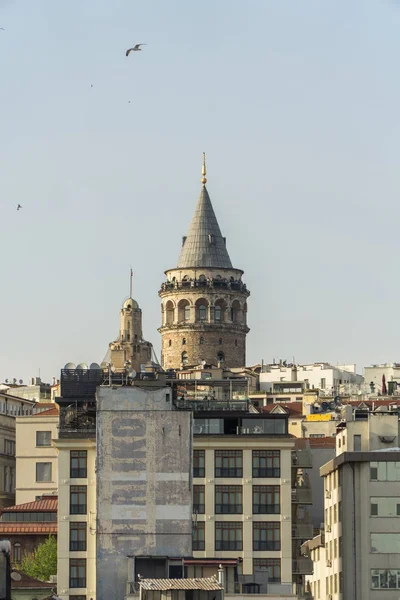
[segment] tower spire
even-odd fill
[[[131,267],[130,269],[130,296],[128,297],[132,298],[132,285],[133,275],[133,271]]]
[[[206,175],[206,156],[205,152],[203,152],[203,156],[202,171],[202,178],[201,182],[204,186],[207,182]]]

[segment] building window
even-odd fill
[[[41,447],[45,446],[47,447],[51,446],[51,431],[37,431],[36,434],[36,446],[40,446]]]
[[[271,583],[281,583],[281,563],[280,559],[268,558],[258,558],[253,560],[253,573],[261,571],[268,571],[268,581]]]
[[[371,543],[371,553],[398,554],[400,553],[400,533],[370,533]]]
[[[224,361],[224,353],[221,351],[217,353],[217,358],[218,362],[223,363]]]
[[[242,537],[242,522],[215,522],[215,550],[218,551],[224,550],[229,551],[241,551],[243,546]]]
[[[190,319],[190,305],[186,305],[184,308],[184,319],[185,321],[189,321]]]
[[[242,486],[238,485],[227,486],[217,485],[215,488],[215,514],[242,514],[243,510],[242,499]]]
[[[36,463],[36,482],[51,482],[52,480],[52,464],[53,463],[49,462],[44,463],[40,462],[41,463]]]
[[[4,453],[7,455],[14,456],[15,454],[15,441],[13,440],[4,439]]]
[[[280,478],[280,450],[253,450],[252,457],[253,465],[252,474],[253,478],[268,478],[272,477],[276,478]]]
[[[371,569],[371,589],[400,589],[400,569]]]
[[[87,547],[87,522],[70,522],[70,551],[86,551]]]
[[[205,523],[202,521],[198,521],[193,528],[192,537],[192,547],[194,551],[196,550],[198,551],[205,550]]]
[[[20,564],[21,562],[21,544],[19,543],[15,543],[13,546],[13,562],[16,564]]]
[[[170,341],[169,339],[168,346],[171,347],[172,343],[171,339]]]
[[[321,389],[325,389],[326,387],[326,380],[325,378],[321,378],[320,387]]]
[[[280,522],[253,522],[253,551],[278,551],[281,549]]]
[[[3,491],[7,492],[8,490],[8,468],[6,465],[4,468],[4,474],[3,487]]]
[[[400,497],[371,497],[370,502],[370,512],[371,516],[386,517],[400,517]]]
[[[238,345],[238,342],[236,338],[235,340],[235,347],[239,346]]]
[[[87,486],[70,486],[70,514],[87,514]]]
[[[201,344],[199,345],[203,345],[204,343],[204,337],[200,337],[199,343]]]
[[[86,559],[70,559],[69,582],[69,588],[86,588]]]
[[[280,514],[280,486],[253,486],[253,514]]]
[[[205,514],[205,485],[193,485],[193,512],[199,514]]]
[[[193,459],[193,477],[205,477],[205,451],[203,450],[194,450]]]
[[[198,308],[199,320],[204,321],[207,319],[207,306],[203,304],[200,304]]]
[[[243,475],[243,465],[242,450],[215,450],[215,477],[218,478],[224,477],[241,478]]]
[[[70,478],[87,478],[87,450],[81,451],[70,451]]]
[[[370,479],[373,481],[400,481],[400,462],[370,462]]]
[[[221,320],[221,316],[222,310],[221,312],[221,307],[217,305],[218,306],[215,306],[214,316],[214,320],[218,322],[222,321]]]
[[[186,338],[182,338],[182,345],[186,345]]]
[[[219,343],[218,341],[219,345],[222,345],[223,341],[222,342],[222,338],[219,338]]]
[[[186,366],[188,363],[188,356],[187,352],[182,352],[181,359],[182,361],[182,365]]]

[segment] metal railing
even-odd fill
[[[302,557],[296,559],[292,561],[292,574],[311,575],[313,572],[313,562],[310,558],[306,557]]]
[[[291,490],[291,493],[292,503],[299,504],[312,504],[312,490],[309,488],[296,487]]]
[[[302,524],[294,524],[292,527],[292,538],[295,539],[308,540],[312,538],[313,536],[313,526],[310,522],[309,524],[305,523],[300,523]]]

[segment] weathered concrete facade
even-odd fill
[[[96,599],[104,600],[112,598],[123,598],[126,594],[126,585],[132,576],[128,568],[128,556],[176,557],[191,555],[192,545],[192,413],[174,410],[170,388],[147,390],[134,387],[111,388],[100,387],[97,396],[97,574]]]
[[[246,336],[249,330],[247,323],[247,298],[251,294],[242,280],[243,271],[233,267],[226,247],[226,239],[222,236],[203,177],[203,185],[187,237],[183,238],[182,248],[177,267],[166,271],[166,281],[162,284],[159,294],[161,300],[162,324],[159,330],[162,337],[162,366],[166,369],[178,369],[188,366],[195,366],[203,362],[214,365],[220,363],[228,368],[243,367],[246,363]]]

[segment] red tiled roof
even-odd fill
[[[286,413],[290,416],[294,416],[299,417],[303,416],[303,402],[288,402],[286,403],[274,403],[263,407],[263,412],[270,413],[278,406],[284,409]]]
[[[25,574],[20,571],[17,571],[21,577],[20,581],[11,580],[11,589],[35,589],[50,588],[54,587],[54,584],[40,581]],[[15,568],[13,571],[16,572]]]
[[[41,417],[45,416],[46,417],[55,416],[59,416],[59,409],[54,407],[53,408],[47,409],[43,411],[39,412],[38,412],[31,416],[37,417]]]
[[[43,523],[33,522],[0,522],[0,535],[23,534],[33,534],[42,535],[57,534],[57,522],[47,522]]]
[[[2,510],[0,514],[7,512],[56,512],[58,507],[58,496],[43,496],[42,500],[27,503],[6,507]]]
[[[376,409],[380,406],[387,406],[399,404],[394,398],[390,399],[386,399],[364,400],[349,400],[343,401],[342,405],[350,405],[357,408],[357,407],[364,404],[368,406],[368,407],[372,407],[374,405]]]

